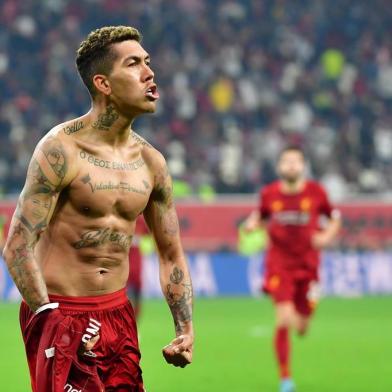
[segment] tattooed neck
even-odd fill
[[[119,117],[119,113],[115,110],[114,105],[110,104],[106,108],[105,112],[98,115],[98,119],[91,125],[94,129],[106,131],[110,130],[110,128],[115,122]]]
[[[64,133],[68,135],[72,134],[77,132],[83,128],[84,128],[84,123],[81,121],[76,121],[69,126],[65,126],[63,129]]]

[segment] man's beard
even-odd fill
[[[282,179],[291,185],[295,184],[296,182],[300,180],[301,176],[299,175],[285,175],[287,176],[282,176]]]

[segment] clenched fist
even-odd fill
[[[167,363],[171,364],[177,367],[181,367],[183,368],[192,362],[193,342],[193,336],[187,334],[183,334],[174,339],[171,343],[163,348],[162,352],[165,359]]]

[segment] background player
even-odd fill
[[[140,44],[141,36],[133,27],[116,26],[101,28],[91,33],[79,48],[77,58],[78,70],[92,97],[92,108],[87,114],[54,127],[38,144],[30,163],[25,184],[13,218],[4,254],[10,273],[23,297],[20,318],[34,391],[43,392],[70,389],[88,391],[143,391],[136,327],[133,312],[125,293],[129,267],[128,256],[137,218],[142,212],[156,241],[160,262],[160,278],[164,294],[172,312],[177,336],[163,352],[167,362],[183,367],[191,362],[193,342],[192,311],[192,286],[180,239],[178,221],[172,197],[172,182],[163,156],[132,130],[133,119],[142,113],[154,112],[159,96],[150,65],[150,57]]]
[[[245,229],[251,231],[261,226],[265,226],[268,232],[269,244],[265,258],[265,274],[263,286],[263,290],[271,296],[274,302],[276,310],[276,325],[274,341],[274,346],[279,367],[281,380],[281,392],[290,392],[295,390],[290,371],[290,348],[289,333],[292,328],[302,335],[306,333],[309,325],[309,321],[317,301],[317,288],[319,260],[319,250],[331,245],[338,233],[341,225],[340,213],[332,208],[325,191],[321,185],[305,178],[306,164],[304,154],[300,148],[294,147],[288,147],[281,152],[278,160],[277,169],[279,180],[263,188],[260,193],[260,204],[259,211],[254,211],[245,222]],[[328,218],[327,223],[320,229],[320,215]]]

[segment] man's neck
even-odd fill
[[[91,109],[87,115],[87,120],[94,133],[94,138],[103,141],[108,144],[115,146],[118,146],[127,142],[134,118],[128,118],[121,114],[112,103],[94,102]]]
[[[304,189],[306,181],[304,178],[299,178],[298,180],[294,181],[289,181],[281,180],[281,189],[283,193],[290,194],[295,194],[299,193]]]

